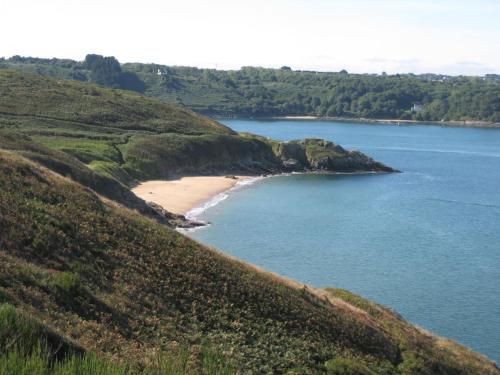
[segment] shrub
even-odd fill
[[[352,359],[344,358],[336,358],[326,362],[325,366],[327,370],[327,374],[332,375],[374,375],[375,373],[373,372],[364,365]]]
[[[7,294],[2,291],[1,289],[0,291],[0,304],[4,303],[9,301],[10,299]]]
[[[55,288],[56,290],[61,296],[72,297],[76,296],[80,294],[83,288],[83,286],[79,275],[69,272],[57,272],[50,275],[49,285]]]

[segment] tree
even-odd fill
[[[90,71],[90,78],[92,82],[109,87],[118,88],[140,92],[144,92],[146,86],[144,82],[138,77],[136,73],[130,72],[122,72],[121,66],[117,59],[113,56],[105,57],[101,55],[92,54],[88,54],[84,61],[84,67]]]
[[[128,72],[124,72],[119,75],[118,81],[119,87],[123,89],[128,90],[139,92],[144,92],[146,87],[145,83],[134,73]]]
[[[92,82],[102,85],[114,87],[119,87],[119,81],[122,73],[120,64],[116,58],[111,56],[109,57],[104,57],[101,55],[90,54],[86,56],[84,64],[86,68],[91,71],[91,75],[90,75]]]

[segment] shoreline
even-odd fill
[[[255,117],[233,116],[213,116],[214,119],[241,120],[249,119],[250,120],[273,120],[278,121],[282,120],[303,121],[328,121],[345,122],[365,124],[381,124],[398,126],[398,125],[430,125],[448,127],[459,127],[482,128],[495,129],[500,128],[500,123],[495,123],[483,121],[468,120],[462,121],[425,121],[415,120],[393,119],[381,119],[359,118],[316,116],[305,116],[283,116]]]
[[[171,213],[184,216],[190,220],[194,220],[194,210],[201,210],[198,214],[202,212],[207,208],[213,206],[209,204],[218,196],[238,186],[246,185],[259,176],[240,176],[194,176],[184,177],[173,180],[153,180],[142,182],[130,190],[135,194],[135,195],[147,202],[151,202],[160,206]]]
[[[141,182],[131,190],[135,195],[147,202],[158,206],[176,215],[180,215],[195,226],[186,226],[180,225],[175,228],[178,230],[189,231],[209,225],[211,223],[198,220],[198,216],[210,208],[215,206],[227,198],[229,192],[252,184],[265,178],[280,176],[302,175],[315,175],[319,174],[330,175],[354,175],[377,174],[386,174],[391,172],[364,171],[350,172],[307,171],[299,172],[281,173],[265,175],[207,176],[188,176],[170,180],[153,180]]]

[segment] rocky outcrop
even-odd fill
[[[124,154],[125,163],[124,167],[129,174],[138,180],[174,178],[182,175],[245,174],[271,174],[287,172],[305,172],[310,171],[333,172],[395,172],[395,170],[378,162],[358,151],[348,151],[333,142],[317,139],[307,139],[298,141],[280,142],[254,135],[211,135],[195,136],[172,134],[161,134],[163,135],[133,137]]]
[[[341,172],[361,172],[365,171],[378,172],[397,172],[394,169],[374,160],[366,155],[358,151],[348,151],[343,157],[335,157],[327,156],[320,159],[311,161],[311,167],[316,170],[321,170]]]
[[[320,139],[307,139],[298,141],[281,142],[274,145],[273,149],[276,155],[281,160],[281,168],[285,171],[313,171],[336,172],[352,173],[359,172],[398,172],[398,171],[379,162],[359,151],[350,151],[346,150],[338,144]]]
[[[146,202],[149,207],[154,210],[159,217],[161,217],[164,222],[171,227],[174,228],[190,229],[206,225],[206,223],[201,222],[188,219],[183,215],[175,214],[166,210],[161,206],[153,202]]]

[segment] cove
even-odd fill
[[[334,141],[349,149],[357,149],[390,166],[402,170],[402,174],[360,175],[296,175],[271,177],[231,193],[228,198],[200,214],[199,219],[210,221],[212,225],[189,234],[196,239],[256,265],[314,286],[345,288],[390,307],[402,314],[406,319],[438,334],[450,337],[500,362],[500,209],[500,129],[440,127],[436,125],[376,125],[314,121],[273,121],[227,120],[225,124],[237,131],[246,131],[282,140],[316,137]]]

